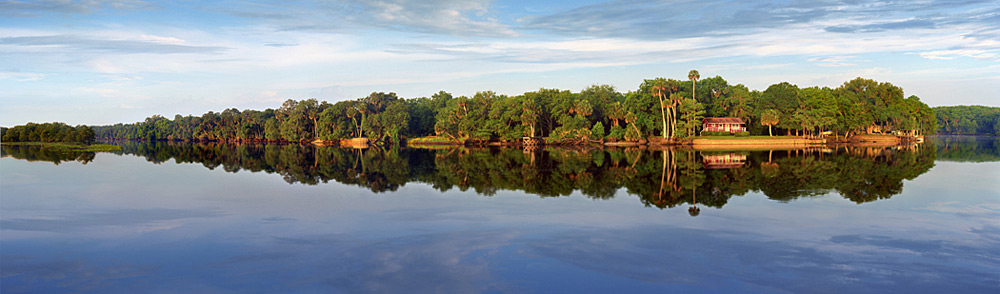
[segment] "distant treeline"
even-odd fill
[[[29,123],[25,125],[20,125],[10,128],[0,128],[0,139],[4,142],[76,142],[86,144],[90,144],[94,142],[95,138],[95,131],[90,127],[84,125],[80,125],[73,127],[60,122],[44,123],[40,124],[34,123]]]
[[[905,98],[901,88],[889,83],[860,78],[846,82],[835,89],[815,87],[804,88],[785,82],[772,85],[763,91],[751,90],[742,84],[732,85],[719,76],[702,79],[697,71],[690,71],[687,81],[661,78],[644,80],[637,89],[623,93],[608,85],[593,85],[577,93],[566,90],[542,89],[515,96],[500,95],[490,91],[479,92],[471,97],[454,97],[444,90],[429,97],[402,99],[394,93],[375,92],[367,97],[332,104],[311,99],[299,101],[289,99],[277,109],[255,110],[227,109],[221,112],[209,112],[199,116],[175,116],[172,120],[155,114],[142,122],[96,127],[98,138],[121,139],[218,141],[302,141],[315,139],[334,140],[364,136],[378,143],[398,143],[404,138],[435,135],[455,141],[511,141],[527,136],[541,136],[560,141],[613,140],[637,141],[648,137],[683,138],[698,135],[703,117],[736,117],[746,121],[749,133],[762,135],[769,134],[809,135],[827,131],[840,136],[868,133],[932,134],[937,128],[934,111],[915,96]]]
[[[942,106],[933,108],[937,115],[937,121],[938,128],[937,133],[942,134],[981,135],[1000,135],[1000,107],[991,107],[974,105],[972,106]]]

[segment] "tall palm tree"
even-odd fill
[[[692,82],[692,97],[694,101],[697,101],[696,96],[696,82],[700,77],[700,73],[696,70],[692,70],[688,72],[688,77]]]
[[[677,120],[677,110],[685,98],[679,93],[672,93],[670,96],[671,104],[669,104],[671,127],[670,135],[671,137],[675,136],[676,132]]]
[[[667,140],[668,136],[666,110],[667,104],[665,100],[666,96],[666,88],[665,81],[661,78],[654,81],[655,85],[651,89],[653,96],[658,98],[660,103],[661,114],[662,120],[662,137]]]
[[[661,115],[663,126],[663,138],[666,139],[674,136],[673,128],[676,123],[675,113],[675,109],[680,103],[679,99],[675,99],[676,92],[680,82],[670,79],[658,78],[651,81],[653,85],[650,90],[651,91],[651,95],[658,98],[660,103]],[[668,130],[668,125],[672,126]]]
[[[696,80],[700,79],[700,75],[698,71],[696,70],[692,70],[688,72],[688,77],[692,82],[692,99],[693,97],[696,101],[695,91],[696,85]]]

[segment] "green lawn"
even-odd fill
[[[462,142],[457,142],[447,137],[431,136],[426,137],[421,137],[408,139],[406,143],[413,144],[459,144]]]
[[[113,151],[120,150],[122,147],[114,145],[99,143],[88,145],[84,145],[79,143],[57,142],[3,142],[2,145],[17,146],[41,146],[42,148],[51,149],[63,152],[92,152]]]

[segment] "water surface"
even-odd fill
[[[291,145],[157,144],[124,143],[124,152],[69,156],[5,147],[0,163],[0,286],[3,293],[41,292],[338,293],[377,292],[623,293],[634,292],[888,293],[893,292],[997,293],[1000,284],[1000,161],[989,159],[998,145],[989,140],[941,139],[921,146],[758,151],[504,149],[358,150]]]

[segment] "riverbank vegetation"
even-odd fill
[[[142,122],[95,127],[98,138],[111,139],[174,140],[182,141],[306,142],[318,139],[331,141],[355,137],[367,137],[376,145],[401,143],[407,138],[437,136],[432,140],[466,144],[511,143],[526,137],[545,137],[547,142],[570,144],[606,141],[638,142],[660,138],[657,142],[673,142],[699,135],[703,117],[730,117],[742,119],[746,124],[748,135],[777,135],[813,136],[824,134],[847,137],[857,134],[888,133],[913,135],[932,134],[937,128],[934,111],[915,96],[905,97],[902,89],[889,83],[860,78],[849,81],[834,89],[823,87],[802,88],[786,82],[774,84],[763,91],[752,90],[741,84],[731,84],[719,76],[702,79],[698,71],[690,71],[686,80],[659,78],[645,80],[635,89],[623,93],[608,85],[594,85],[577,92],[555,89],[541,89],[513,96],[484,91],[457,97],[442,91],[428,97],[404,99],[394,93],[374,92],[367,97],[333,103],[311,99],[285,101],[278,109],[252,110],[228,109],[196,116],[175,115],[172,120],[156,114]]]
[[[933,109],[937,115],[938,134],[953,135],[985,135],[1000,136],[1000,107],[991,107],[974,105],[972,106],[946,106],[934,107]]]
[[[74,127],[58,122],[40,124],[34,123],[29,123],[8,128],[0,128],[0,140],[5,143],[14,142],[42,142],[46,143],[63,142],[71,142],[89,145],[95,141],[95,132],[90,126],[79,125]]]
[[[121,147],[115,145],[99,143],[91,144],[85,144],[69,142],[3,142],[2,144],[6,146],[34,146],[39,148],[56,152],[95,152],[116,151],[121,149]]]

